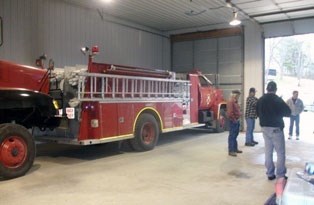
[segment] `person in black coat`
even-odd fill
[[[277,87],[275,82],[272,81],[267,84],[267,93],[265,94],[258,100],[256,110],[260,121],[260,125],[262,129],[264,141],[265,141],[265,166],[267,170],[266,173],[269,180],[277,178],[285,177],[286,171],[286,167],[285,162],[286,158],[285,153],[285,139],[283,130],[284,128],[284,124],[283,117],[290,117],[291,111],[289,107],[281,98],[276,95]],[[275,167],[273,160],[273,152],[274,148],[277,154],[277,162]]]

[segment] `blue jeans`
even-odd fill
[[[275,174],[275,166],[273,160],[273,151],[275,150],[277,154],[276,171],[276,177],[279,178],[284,177],[286,173],[286,169],[285,162],[286,158],[285,153],[285,142],[284,135],[283,131],[279,128],[275,127],[262,127],[262,130],[265,143],[265,166],[267,170],[266,172],[267,176],[274,176]]]
[[[300,115],[295,115],[297,116],[291,115],[290,118],[290,125],[289,130],[289,134],[291,137],[293,133],[293,129],[294,123],[295,121],[296,129],[296,136],[299,136],[299,129]]]
[[[229,129],[228,146],[228,151],[231,152],[236,152],[238,150],[237,137],[239,133],[240,122],[238,121],[234,122],[230,120],[229,121]]]
[[[253,143],[254,140],[253,133],[255,126],[255,119],[253,118],[246,118],[247,127],[246,134],[246,138],[245,143]]]

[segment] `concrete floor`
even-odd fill
[[[149,204],[176,205],[174,204],[187,205],[195,204],[200,205],[242,205],[263,204],[274,191],[274,181],[268,181],[265,174],[263,141],[261,133],[255,133],[255,139],[260,142],[256,147],[244,147],[244,133],[240,133],[238,140],[239,147],[244,153],[234,157],[227,156],[227,132],[219,134],[190,130],[162,135],[156,148],[152,151],[139,153],[129,151],[128,147],[124,146],[119,150],[117,143],[85,147],[81,147],[52,144],[38,144],[37,157],[33,167],[25,176],[7,181],[0,179],[0,204],[7,205],[15,204],[32,205],[38,204],[53,205],[83,205],[121,204],[136,205]],[[313,129],[306,134],[302,135],[300,141],[293,140],[287,141],[287,163],[288,171],[295,167],[303,168],[305,162],[313,160]]]

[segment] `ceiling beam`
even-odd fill
[[[275,23],[288,22],[300,20],[313,19],[314,17],[314,16],[312,17],[307,17],[297,18],[293,18],[282,20],[271,21],[263,22],[259,23],[262,25]]]
[[[283,14],[295,12],[304,11],[310,10],[314,10],[314,7],[308,7],[306,8],[293,9],[289,10],[284,10],[273,12],[266,13],[253,15],[251,15],[249,16],[253,18],[258,17],[268,16],[270,15]]]
[[[171,35],[170,40],[171,38],[171,42],[189,41],[196,40],[211,38],[227,37],[230,36],[242,35],[243,30],[242,27],[237,27],[233,28],[221,29],[218,30],[204,31],[189,33],[181,34]]]

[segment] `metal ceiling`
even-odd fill
[[[233,16],[233,11],[237,11],[239,20],[251,20],[261,24],[273,22],[309,18],[314,16],[314,0],[227,0],[111,0],[110,4],[102,0],[63,0],[69,3],[97,10],[101,17],[108,16],[112,16],[118,19],[125,20],[161,31],[170,31],[198,27],[225,24],[229,22]],[[230,2],[231,8],[226,2]]]

